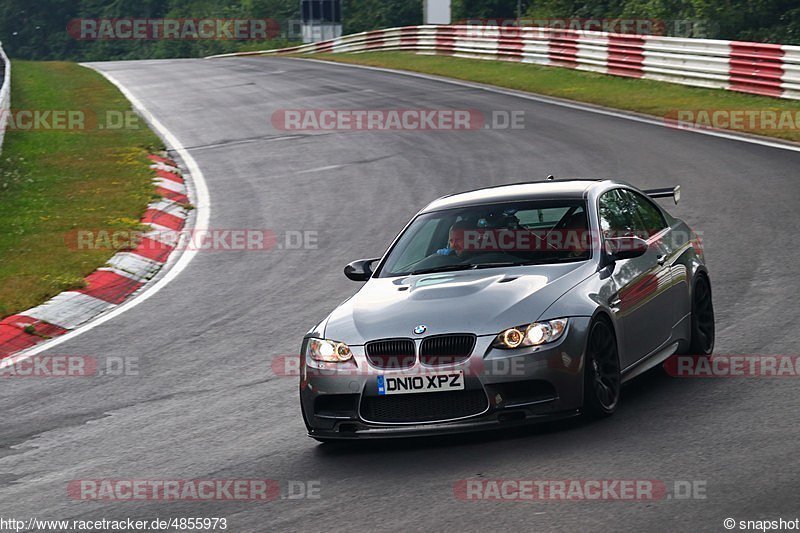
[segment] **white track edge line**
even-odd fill
[[[81,64],[98,72],[119,89],[122,93],[168,146],[178,153],[188,169],[196,197],[194,231],[207,231],[210,217],[211,203],[207,185],[203,173],[194,158],[185,148],[178,138],[163,125],[132,93],[110,74],[87,65]],[[179,258],[166,274],[133,298],[84,325],[63,335],[36,345],[0,361],[0,369],[6,368],[74,338],[112,319],[144,302],[156,294],[180,274],[194,258],[198,250],[187,249],[182,252]]]
[[[468,82],[445,77],[402,70],[309,58],[286,57],[265,54],[259,57],[273,57],[300,61],[304,61],[377,71],[408,76],[506,95],[557,106],[653,125],[677,131],[699,134],[796,152],[800,152],[800,145],[796,145],[763,139],[748,135],[716,130],[685,128],[676,127],[656,118],[650,118],[636,114],[617,111],[599,106],[574,102],[481,84]]]

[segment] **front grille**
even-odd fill
[[[471,390],[428,393],[417,393],[370,397],[362,397],[361,416],[364,420],[375,422],[400,423],[427,422],[460,418],[480,414],[488,408],[488,400],[483,390]]]
[[[366,354],[369,361],[373,366],[383,369],[404,369],[412,367],[416,359],[414,341],[410,339],[385,339],[383,340],[373,341],[366,344]]]
[[[453,334],[428,337],[422,341],[420,349],[420,363],[432,366],[458,363],[468,359],[471,354],[476,342],[476,336],[469,334]]]

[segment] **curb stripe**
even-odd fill
[[[143,283],[108,270],[99,270],[89,275],[86,279],[87,288],[76,291],[117,305],[123,301],[130,295],[141,287]]]
[[[151,154],[147,158],[156,163],[149,167],[155,171],[154,186],[155,192],[166,198],[150,204],[142,219],[142,223],[152,222],[153,231],[145,235],[138,244],[136,249],[119,252],[109,259],[108,263],[111,267],[100,268],[85,278],[86,288],[63,292],[42,304],[16,315],[0,320],[0,360],[51,338],[64,335],[103,312],[121,303],[138,290],[160,270],[176,247],[187,215],[179,204],[189,204],[184,181],[174,160]],[[164,243],[157,237],[171,238],[173,243]],[[170,236],[164,235],[164,231],[171,232]]]
[[[0,321],[0,358],[5,357],[15,352],[32,346],[48,338],[64,334],[67,330],[32,317],[23,315],[13,315]],[[24,330],[32,328],[36,333],[30,333]]]
[[[189,199],[187,195],[165,188],[166,187],[156,186],[156,193],[163,197],[173,201],[177,203],[185,204],[189,204]]]
[[[183,184],[184,182],[183,178],[179,174],[175,172],[164,169],[157,169],[156,172],[157,177],[168,180],[178,183]]]
[[[162,163],[174,167],[178,167],[177,163],[171,159],[153,154],[147,155],[150,160],[158,163]]]
[[[148,209],[142,219],[142,222],[146,224],[155,223],[175,231],[181,230],[184,224],[184,219],[169,213],[156,209]]]
[[[68,341],[113,319],[125,312],[143,303],[158,293],[185,270],[197,254],[197,250],[185,250],[178,254],[170,257],[167,269],[133,298],[118,306],[97,300],[84,294],[72,293],[73,297],[78,297],[96,301],[105,306],[103,310],[94,313],[83,322],[74,324],[68,333],[30,348],[0,361],[0,369],[11,366]],[[156,132],[167,146],[179,154],[188,171],[189,183],[192,188],[192,197],[195,207],[193,221],[193,230],[198,231],[207,231],[211,209],[211,200],[203,172],[190,152],[184,147],[183,143],[148,110],[137,97],[133,94],[112,75],[99,69],[94,69],[115,85],[126,98],[131,102],[132,106]],[[93,68],[89,64],[81,63],[82,67]]]
[[[163,264],[167,259],[170,253],[174,250],[174,246],[165,243],[148,237],[143,237],[137,247],[130,252],[140,256]]]
[[[75,291],[68,291],[59,294],[44,304],[23,312],[22,314],[56,325],[66,330],[72,330],[87,322],[99,314],[115,306],[109,302]]]

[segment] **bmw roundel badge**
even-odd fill
[[[428,328],[424,325],[420,324],[421,325],[416,326],[413,331],[414,333],[420,335],[426,332]]]

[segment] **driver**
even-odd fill
[[[433,268],[450,265],[455,265],[462,264],[469,261],[469,257],[475,253],[465,249],[464,238],[464,232],[474,228],[465,221],[461,220],[453,224],[450,228],[448,234],[448,243],[446,248],[442,248],[427,256],[413,265],[413,269]]]
[[[460,257],[468,255],[469,251],[465,249],[465,238],[464,234],[471,226],[464,221],[464,219],[453,224],[449,230],[448,239],[448,247],[437,250],[436,254],[445,256],[454,255]]]

